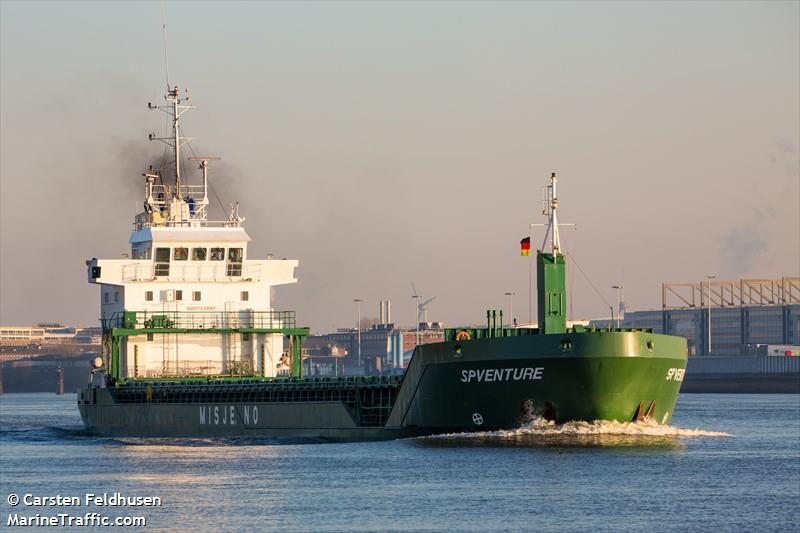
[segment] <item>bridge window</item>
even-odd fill
[[[225,249],[223,248],[211,248],[210,251],[210,260],[215,261],[220,261],[224,260],[225,255]]]
[[[145,291],[145,301],[153,301],[153,291]]]
[[[201,301],[201,291],[193,291],[193,301]]]
[[[230,248],[228,251],[227,276],[241,276],[242,274],[243,248]]]
[[[155,270],[154,272],[155,276],[168,276],[169,274],[170,248],[156,248],[155,259]]]
[[[248,301],[249,299],[249,292],[247,291],[241,291],[241,296],[240,294],[241,300],[242,301]]]
[[[175,296],[175,300],[178,301],[182,301],[182,290],[175,290],[174,294]]]
[[[109,294],[108,292],[104,292],[104,303],[109,303]]]
[[[151,259],[151,248],[147,247],[132,247],[132,259]]]
[[[174,249],[174,260],[179,261],[183,261],[188,260],[188,248],[182,247],[178,247]]]
[[[243,258],[243,248],[230,248],[228,251],[228,260],[231,262],[236,262],[241,263]]]
[[[203,247],[204,248],[192,248],[192,260],[199,261],[205,261],[207,256],[207,249]]]

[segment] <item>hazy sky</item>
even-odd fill
[[[300,259],[299,285],[279,289],[277,308],[298,310],[299,322],[321,332],[355,323],[355,297],[364,298],[363,316],[376,316],[379,299],[391,299],[395,321],[410,325],[416,318],[410,280],[424,297],[436,296],[428,318],[450,324],[481,322],[486,308],[508,307],[504,292],[515,291],[515,315],[527,320],[528,264],[517,249],[531,222],[539,223],[541,190],[552,170],[560,175],[561,220],[579,225],[564,232],[564,244],[608,301],[616,299],[610,285],[623,284],[629,309],[659,308],[661,281],[696,281],[711,273],[728,279],[800,276],[800,4],[796,2],[353,3],[166,3],[170,81],[190,88],[198,110],[185,115],[184,126],[198,154],[222,156],[210,178],[225,205],[238,199],[251,237],[250,257],[275,256]],[[86,283],[85,258],[114,258],[127,251],[131,223],[142,202],[141,171],[163,151],[145,135],[163,130],[163,117],[146,109],[147,101],[163,101],[164,74],[160,3],[130,2],[3,2],[0,15],[2,305],[0,323],[21,325],[44,320],[92,326],[99,315],[99,289]],[[577,272],[573,292],[575,317],[604,316],[608,308]]]

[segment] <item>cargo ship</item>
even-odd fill
[[[446,329],[444,342],[416,346],[404,375],[321,378],[303,377],[302,353],[309,329],[297,325],[295,312],[274,309],[271,287],[295,283],[298,261],[248,255],[249,238],[235,204],[225,220],[209,220],[208,173],[213,157],[192,157],[203,177],[190,184],[182,169],[181,149],[186,142],[180,123],[189,106],[187,92],[168,87],[164,105],[147,105],[168,115],[171,127],[164,137],[149,136],[168,145],[169,165],[144,173],[144,209],[135,215],[129,253],[119,259],[91,259],[86,262],[89,283],[100,286],[103,351],[94,362],[89,384],[78,392],[78,406],[86,429],[93,434],[117,437],[182,437],[287,438],[326,441],[383,440],[445,433],[510,429],[538,416],[557,422],[602,420],[670,422],[687,363],[686,339],[641,329],[588,328],[567,323],[566,259],[560,247],[555,173],[545,188],[545,238],[537,253],[538,327],[504,327],[494,312],[488,312],[486,326]]]

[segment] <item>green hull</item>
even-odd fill
[[[688,359],[685,339],[639,331],[589,331],[574,333],[496,337],[438,343],[418,347],[403,379],[399,382],[368,380],[294,380],[282,383],[271,381],[217,384],[153,383],[149,399],[125,393],[131,387],[142,389],[144,383],[126,384],[110,389],[91,387],[80,391],[79,406],[87,430],[100,435],[138,437],[288,437],[333,440],[380,440],[452,432],[512,429],[536,414],[560,423],[572,420],[606,420],[631,421],[645,416],[666,425],[671,419]]]
[[[480,413],[485,427],[493,429],[513,427],[531,402],[534,412],[560,423],[572,420],[608,420],[631,421],[642,403],[646,411],[655,401],[651,417],[661,423],[670,423],[686,363],[686,344],[683,338],[637,332],[588,332],[572,334],[484,339],[460,343],[461,353],[456,355],[454,342],[422,347],[425,355],[418,368],[409,367],[409,375],[420,374],[418,393],[403,419],[402,424],[462,427],[474,427],[471,420],[472,412]],[[542,368],[537,379],[505,379],[509,372],[505,369],[501,376],[478,376],[477,371],[487,368],[521,368]],[[572,349],[563,352],[560,345],[567,339]],[[646,347],[649,340],[653,349]]]

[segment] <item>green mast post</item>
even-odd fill
[[[537,285],[539,328],[541,334],[565,333],[567,329],[566,302],[566,268],[565,255],[537,252]]]
[[[567,329],[567,314],[566,265],[565,256],[561,252],[559,229],[559,223],[557,217],[558,203],[556,193],[557,175],[552,172],[549,185],[544,188],[544,201],[545,209],[543,213],[547,218],[546,231],[542,250],[537,251],[537,291],[539,330],[540,334],[552,334],[565,333]],[[550,251],[544,249],[549,243]]]

